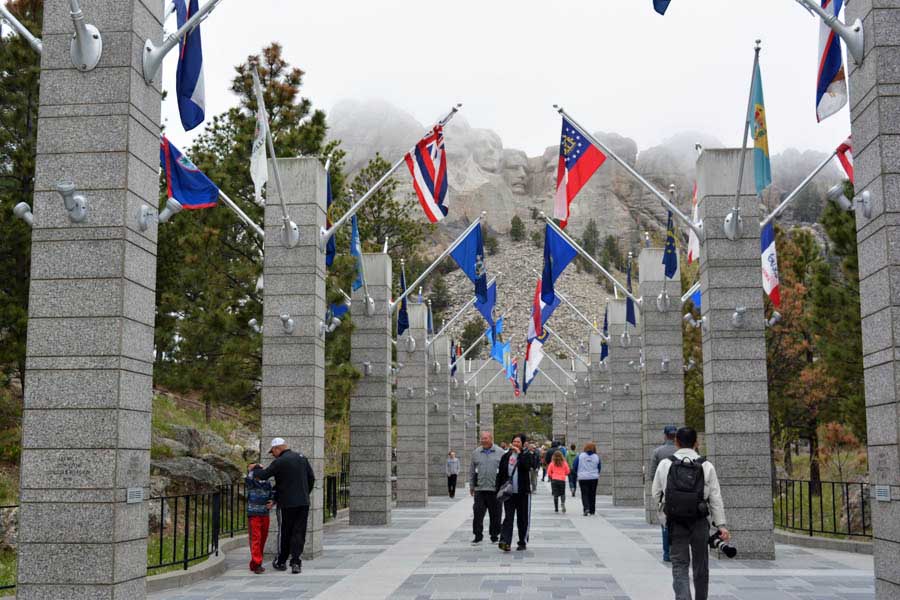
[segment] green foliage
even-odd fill
[[[466,323],[460,341],[464,352],[468,350],[485,331],[487,326],[481,318],[474,318]],[[481,355],[481,347],[471,351],[466,358],[479,358]],[[483,342],[480,346],[484,346]]]
[[[443,277],[433,275],[431,278],[431,288],[429,294],[429,299],[432,304],[432,309],[435,322],[434,326],[439,329],[441,320],[445,315],[445,311],[450,307],[451,301],[449,289]]]
[[[544,235],[539,231],[532,231],[530,235],[530,239],[532,244],[535,248],[540,249],[543,247],[544,239]]]
[[[552,439],[552,422],[553,408],[552,404],[495,404],[494,409],[494,437],[496,444],[505,441],[510,442],[515,435],[524,432],[530,440],[540,443],[546,440]]]
[[[485,250],[488,256],[492,256],[496,254],[499,248],[499,244],[497,238],[490,233],[487,227],[483,227],[483,241]]]
[[[11,550],[0,550],[0,586],[13,585],[16,581],[16,569],[17,565],[16,558],[16,552]],[[0,597],[5,597],[8,593],[11,597],[15,592],[15,589],[11,590],[0,591]]]
[[[523,241],[526,235],[526,231],[524,223],[520,217],[516,215],[511,219],[510,235],[511,239],[516,242]]]
[[[612,235],[608,235],[604,240],[598,261],[604,268],[609,269],[611,266],[620,271],[624,271],[626,266],[626,258],[622,253],[619,246],[618,239]]]
[[[23,406],[21,397],[15,394],[11,390],[0,388],[0,463],[18,464],[21,451],[21,431]]]
[[[582,234],[581,243],[582,248],[591,256],[596,258],[601,244],[600,234],[595,219],[591,218],[586,225]],[[579,266],[589,273],[594,271],[593,265],[579,256]]]
[[[40,57],[17,34],[0,38],[0,143],[0,386],[5,385],[8,378],[15,377],[22,383],[24,379],[28,299],[30,266],[31,229],[13,215],[12,208],[21,201],[32,205],[34,182],[34,164],[40,66]],[[43,0],[11,0],[6,7],[31,31],[40,36],[43,17]]]
[[[684,375],[685,425],[693,428],[698,431],[705,431],[705,419],[702,347],[702,333],[700,329],[692,327],[688,323],[682,322],[683,334],[683,359],[685,365],[693,365]],[[680,267],[682,289],[686,290],[690,288],[699,277],[699,262],[688,263],[682,260]],[[685,312],[690,311],[698,321],[701,317],[700,312],[689,299],[684,306]]]

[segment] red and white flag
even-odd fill
[[[569,206],[579,191],[587,182],[593,174],[606,161],[606,155],[583,137],[567,119],[563,118],[560,144],[557,183],[557,188],[555,196],[553,217],[560,220],[560,228],[566,228],[569,217]]]
[[[837,157],[845,171],[850,182],[854,184],[854,171],[852,153],[852,138],[848,137],[837,149]]]
[[[416,145],[410,152],[405,155],[405,161],[410,171],[417,196],[429,222],[435,223],[443,219],[448,213],[447,193],[448,189],[446,152],[444,146],[443,129],[439,124],[420,141]]]
[[[700,240],[693,228],[689,228],[688,249],[687,259],[689,264],[699,259],[700,249]],[[698,220],[698,192],[697,183],[695,182],[693,191],[691,219],[696,224]]]

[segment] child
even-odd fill
[[[554,452],[549,466],[547,472],[550,479],[554,503],[555,512],[559,512],[559,504],[560,498],[562,505],[562,513],[566,512],[565,500],[566,498],[566,482],[570,471],[568,463],[564,458],[562,452]]]
[[[253,463],[248,466],[248,474],[245,480],[247,504],[249,543],[250,545],[251,559],[249,565],[250,570],[258,575],[266,571],[263,565],[263,554],[268,534],[270,517],[269,512],[274,503],[275,494],[271,483],[267,481],[254,479],[255,471],[262,470],[262,465]]]

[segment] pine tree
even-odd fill
[[[526,232],[524,224],[521,218],[516,215],[511,219],[510,236],[513,241],[518,242],[524,240],[526,235]]]

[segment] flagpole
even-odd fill
[[[319,241],[320,251],[324,252],[326,244],[339,228],[345,224],[347,220],[361,208],[363,204],[369,200],[393,175],[405,162],[405,157],[403,157],[396,162],[390,168],[359,200],[354,203],[344,215],[329,228],[321,228]],[[459,110],[463,104],[459,103],[452,107],[449,113],[436,124],[442,127],[448,124]]]
[[[501,366],[499,370],[495,374],[481,389],[476,392],[476,395],[479,395],[493,383],[500,374],[505,372],[505,367]]]
[[[580,354],[573,349],[564,339],[551,329],[546,324],[542,327],[545,329],[570,352],[574,355],[574,357],[587,367],[590,367],[590,364],[581,358]]]
[[[26,41],[35,52],[40,55],[42,54],[42,40],[33,35],[19,20],[14,17],[4,3],[0,3],[0,18],[8,23],[15,32]]]
[[[831,163],[832,159],[836,157],[837,151],[835,150],[810,173],[767,217],[761,223],[761,228],[766,226],[771,221],[779,217],[784,210],[809,184],[823,169]]]
[[[754,53],[754,61],[751,76],[751,84],[748,99],[740,160],[736,194],[735,192],[734,206],[732,214],[732,218],[735,225],[735,232],[740,231],[740,197],[745,167],[748,138],[751,120],[751,110],[753,103],[753,98],[756,78],[755,76],[757,67],[759,63],[759,56],[761,48],[761,40],[757,39],[755,44]]]
[[[705,239],[703,233],[703,226],[702,222],[695,223],[671,202],[658,190],[635,170],[623,160],[605,144],[593,136],[560,106],[554,105],[555,109],[570,122],[573,127],[591,143],[601,149],[612,158],[643,186],[653,194],[682,221],[696,233],[701,242]]]
[[[634,301],[640,311],[642,300],[636,297],[614,277],[588,253],[582,248],[569,236],[553,222],[554,221],[542,212],[540,214],[551,227],[559,234],[584,258],[596,268],[614,285],[614,289],[622,291],[626,297]]]
[[[296,224],[291,220],[286,207],[280,174],[268,114],[264,102],[263,92],[256,66],[252,65],[251,73],[255,90],[259,99],[257,110],[262,111],[266,126],[266,138],[268,151],[272,158],[272,163],[277,192],[280,202],[282,213],[282,241],[289,248],[295,247],[299,242],[299,230]],[[211,4],[222,0],[212,0]],[[197,15],[202,14],[198,11]]]
[[[480,226],[482,218],[486,216],[486,212],[482,212],[480,216],[433,262],[412,284],[410,284],[397,300],[389,303],[389,308],[391,312],[396,308],[403,299],[407,297],[412,290],[418,287],[437,266],[448,256],[453,252],[456,248],[475,227]]]
[[[477,297],[473,296],[450,320],[443,323],[441,328],[434,336],[432,340],[439,338],[444,332],[449,327],[470,307],[477,301]],[[488,281],[487,286],[489,288],[495,283],[497,278],[502,274],[498,273],[495,277]]]
[[[578,379],[572,376],[555,361],[550,354],[545,352],[543,357],[549,359],[552,364],[564,374],[568,379],[574,383]]]
[[[494,362],[492,358],[488,358],[479,368],[472,376],[464,381],[464,385],[468,385],[486,366]],[[475,345],[473,343],[473,348]]]
[[[240,220],[244,222],[260,239],[264,239],[265,234],[262,228],[255,222],[232,200],[220,189],[219,190],[218,194],[224,205],[237,215]]]
[[[689,289],[681,298],[682,305],[695,293],[701,288],[701,282],[698,281],[692,286]]]
[[[487,331],[486,329],[479,338],[476,339],[469,348],[464,351],[458,358],[457,360],[465,360],[466,356],[474,349],[478,347],[479,343],[486,337]],[[505,316],[505,314],[498,317],[498,320]]]
[[[151,39],[147,39],[144,44],[144,52],[142,56],[142,74],[146,83],[151,84],[160,68],[163,58],[179,43],[180,39],[189,33],[204,20],[216,7],[223,0],[210,0],[183,24],[175,33],[168,36],[160,46],[156,46]]]
[[[535,374],[535,376],[532,380],[532,383],[536,379],[537,375],[541,374],[562,394],[566,395],[569,393],[562,389],[547,373],[540,369],[538,369]]]
[[[554,294],[569,306],[581,319],[585,321],[592,330],[608,341],[608,336],[603,336],[602,332],[571,302],[558,290],[554,288]],[[540,278],[543,274],[538,273],[534,268],[532,272]]]

